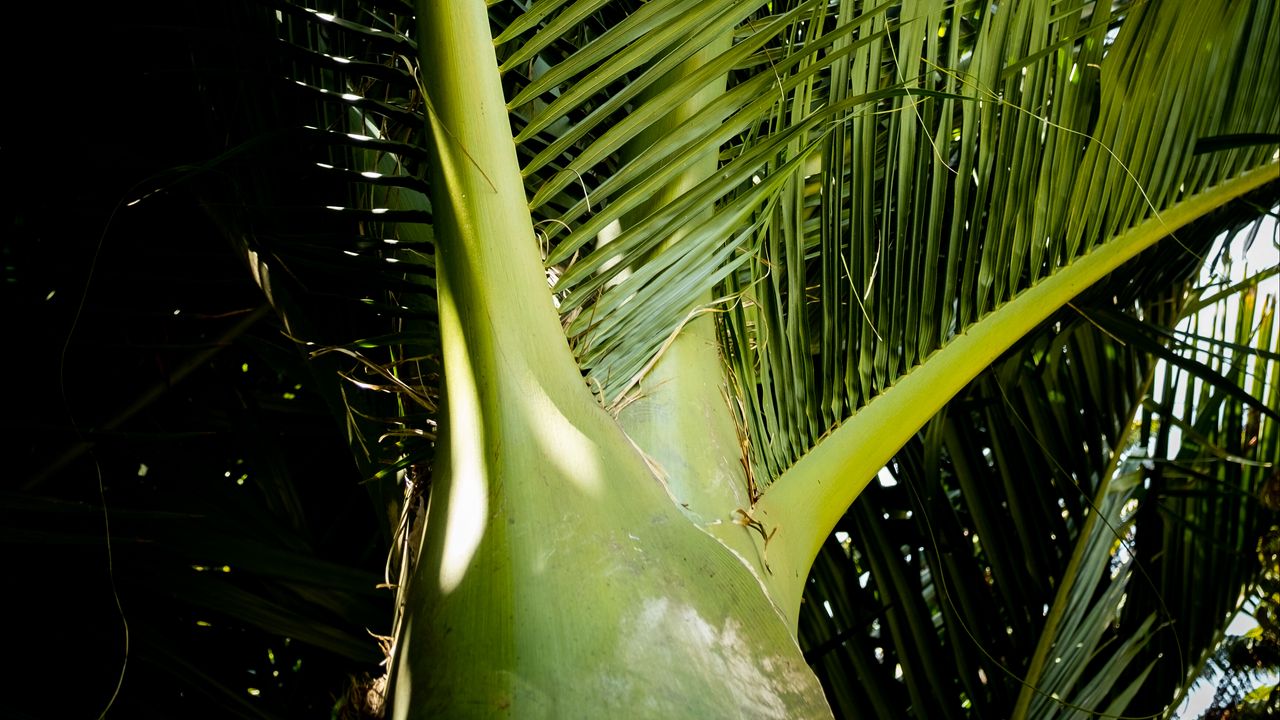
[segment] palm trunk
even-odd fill
[[[738,559],[684,517],[639,453],[582,382],[548,296],[515,155],[484,3],[422,1],[418,5],[425,87],[432,104],[438,287],[447,399],[421,555],[407,579],[389,689],[392,717],[822,717],[831,714],[785,623],[757,580]]]

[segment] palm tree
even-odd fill
[[[384,1],[315,8],[287,3],[249,10],[246,22],[278,33],[289,50],[252,58],[287,75],[310,100],[266,98],[241,119],[268,133],[216,162],[225,197],[274,212],[210,211],[242,252],[291,338],[308,345],[318,388],[342,419],[376,504],[395,503],[397,613],[384,692],[393,716],[876,717],[1040,717],[1161,713],[1202,662],[1255,567],[1246,554],[1266,517],[1251,499],[1280,460],[1274,302],[1252,299],[1271,268],[1215,295],[1194,282],[1218,232],[1250,225],[1278,200],[1280,17],[1273,3],[921,3],[542,0],[506,3]],[[268,175],[226,172],[275,144],[325,171],[297,197]],[[1233,298],[1236,317],[1179,334],[1177,322]]]

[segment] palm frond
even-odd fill
[[[1267,4],[1235,4],[1228,13],[1124,3],[1063,9],[1039,2],[1011,7],[962,4],[721,3],[663,0],[638,4],[587,1],[498,4],[489,10],[532,212],[571,343],[593,386],[613,400],[649,368],[664,342],[709,298],[725,311],[726,346],[743,398],[755,476],[763,487],[861,406],[989,312],[1123,231],[1246,170],[1272,162],[1274,128],[1257,126],[1256,104],[1270,102],[1268,74],[1278,68],[1269,47],[1280,22]],[[325,162],[335,180],[378,182],[361,196],[334,200],[360,228],[322,249],[295,252],[385,283],[432,284],[430,231],[407,221],[430,221],[412,122],[426,113],[408,56],[407,9],[397,4],[340,4],[322,11],[283,2],[279,28],[296,53],[289,78],[315,94],[323,132],[342,143]],[[666,204],[648,204],[655,193],[709,152],[721,156],[719,172]],[[685,98],[728,77],[727,89],[658,137],[644,137]],[[675,80],[672,71],[728,34],[734,43]],[[393,225],[366,224],[356,208],[414,212]],[[408,232],[427,244],[414,254],[377,244]],[[423,262],[411,276],[378,267],[388,260]],[[1141,60],[1154,45],[1167,48],[1160,63]],[[1252,138],[1220,146],[1195,143],[1223,137]],[[1139,120],[1154,115],[1171,119],[1157,130]],[[1234,82],[1215,82],[1226,67]]]
[[[426,185],[425,104],[417,77],[412,7],[399,2],[278,2],[236,5],[240,24],[256,29],[232,56],[237,73],[234,90],[215,83],[209,97],[234,134],[256,149],[246,158],[227,162],[224,174],[237,180],[233,188],[208,188],[210,214],[242,255],[300,352],[311,355],[311,377],[337,419],[348,427],[348,436],[378,510],[401,502],[394,480],[412,464],[425,465],[431,448],[438,355],[432,213]],[[364,390],[397,387],[428,401],[425,407],[410,398]],[[417,433],[404,432],[411,421]]]
[[[906,446],[857,502],[818,557],[802,609],[800,636],[838,714],[890,718],[908,704],[914,717],[1083,717],[1085,713],[1140,716],[1163,712],[1217,642],[1217,629],[1238,607],[1244,590],[1258,571],[1251,550],[1272,516],[1258,500],[1277,462],[1275,445],[1280,429],[1262,408],[1275,407],[1274,310],[1252,303],[1248,285],[1237,292],[1240,324],[1220,322],[1232,303],[1222,296],[1213,319],[1192,315],[1198,290],[1186,296],[1178,284],[1133,306],[1128,289],[1157,287],[1122,271],[977,379]],[[1201,362],[1161,363],[1144,338],[1180,336],[1184,333],[1206,336],[1195,349],[1180,349]],[[1138,263],[1135,273],[1168,273],[1182,251],[1172,245]],[[1093,320],[1118,307],[1145,319],[1106,326]],[[940,686],[932,664],[944,657],[961,672]],[[1203,223],[1185,234],[1201,247],[1218,232]],[[1169,330],[1183,312],[1191,325]]]
[[[1275,62],[1261,36],[1278,31],[1272,9],[1237,7],[1208,19],[1168,6],[1090,6],[1050,16],[1048,5],[988,8],[963,5],[906,10],[881,43],[860,49],[852,87],[829,91],[851,94],[896,83],[908,92],[870,111],[850,112],[825,132],[822,174],[830,188],[807,187],[804,174],[791,180],[791,201],[775,205],[748,275],[733,278],[743,300],[729,326],[735,371],[764,390],[748,409],[758,476],[774,477],[850,414],[983,316],[1115,235],[1250,167],[1272,162],[1270,146],[1207,157],[1168,143],[1220,133],[1247,120],[1256,95],[1231,93],[1205,71],[1226,65],[1242,72],[1242,87],[1251,87],[1259,68]],[[1143,128],[1136,120],[1151,115],[1171,118],[1172,127]],[[1140,62],[1152,44],[1168,48],[1160,63]],[[1225,108],[1221,115],[1196,115],[1189,111],[1204,102]],[[807,105],[828,107],[845,95],[810,98]],[[1245,43],[1240,30],[1250,23],[1259,36]],[[1187,40],[1213,37],[1199,46]]]

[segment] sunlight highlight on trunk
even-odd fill
[[[483,538],[489,507],[482,418],[470,358],[464,346],[444,347],[449,372],[447,381],[450,430],[449,435],[452,475],[442,560],[439,576],[440,590],[445,594],[452,592],[461,582]],[[452,302],[442,302],[440,308],[441,324],[461,328],[461,322]]]
[[[599,460],[600,451],[596,444],[563,413],[545,393],[538,393],[526,399],[522,405],[528,415],[528,424],[532,429],[542,455],[551,464],[578,489],[594,497],[599,497],[604,489],[602,481],[603,471]]]

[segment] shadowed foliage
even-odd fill
[[[1276,298],[1260,291],[1279,262],[1230,285],[1223,265],[1244,252],[1223,234],[1276,248],[1278,17],[1274,3],[498,2],[488,9],[528,218],[576,371],[600,404],[620,419],[688,516],[705,529],[720,522],[790,623],[836,717],[1151,717],[1163,713],[1212,658],[1223,628],[1255,585],[1259,536],[1274,522],[1273,485],[1280,460]],[[5,368],[13,386],[5,430],[18,442],[0,506],[26,647],[35,649],[29,696],[15,716],[50,717],[67,673],[86,679],[54,714],[93,714],[112,695],[123,651],[115,590],[129,624],[129,665],[113,715],[309,717],[346,702],[347,676],[379,673],[397,596],[378,584],[408,585],[445,410],[435,204],[449,196],[431,170],[441,146],[486,172],[434,113],[420,65],[413,6],[398,0],[220,2],[209,9],[167,4],[79,16],[68,48],[21,60],[39,139],[6,141],[3,159],[15,190],[5,198]],[[728,464],[734,491],[706,499],[669,456],[645,444],[647,403],[679,376],[686,350],[671,349],[679,330],[708,338],[722,420],[738,430]],[[948,361],[943,354],[1003,321],[1001,313],[1030,317],[984,359]],[[901,398],[931,367],[955,367],[934,411]],[[1038,305],[1026,299],[1118,247],[1130,254]],[[824,474],[820,452],[865,456],[867,468]],[[835,478],[807,509],[792,489]],[[871,408],[901,403],[895,422],[870,426]],[[8,139],[36,134],[17,112],[6,119]],[[106,498],[112,546],[108,565],[101,501]]]

